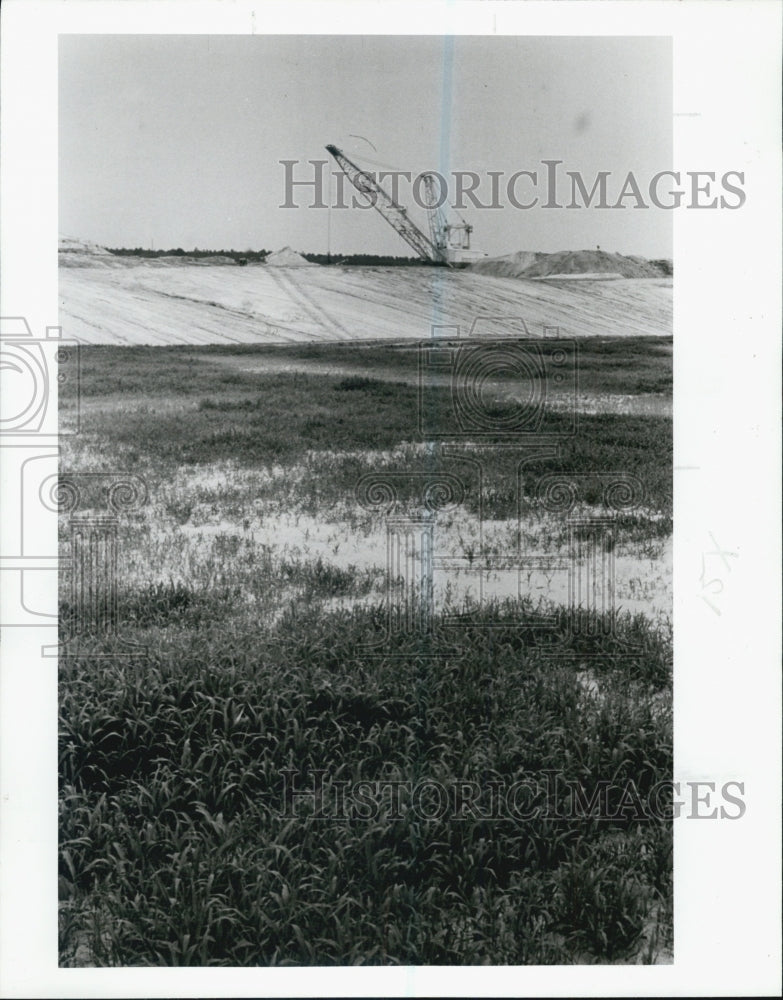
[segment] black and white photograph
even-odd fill
[[[180,14],[143,25],[154,4],[94,3],[58,8],[45,124],[53,155],[40,196],[47,248],[3,242],[14,299],[2,296],[3,376],[12,390],[3,420],[4,485],[15,533],[3,547],[5,695],[32,683],[45,706],[46,750],[36,764],[47,838],[39,876],[46,905],[47,986],[24,985],[20,955],[8,980],[19,995],[57,995],[59,976],[93,996],[95,969],[116,977],[113,996],[147,995],[156,970],[298,976],[256,989],[401,994],[442,989],[447,994],[708,994],[719,980],[690,978],[699,948],[767,956],[723,972],[726,995],[775,989],[775,901],[747,888],[762,870],[779,886],[779,774],[775,578],[779,493],[766,464],[779,437],[774,290],[781,258],[770,231],[748,246],[748,216],[780,222],[774,94],[728,142],[687,52],[698,4],[640,4],[637,28],[625,4],[422,4],[423,22],[381,3],[374,18],[350,4],[247,6],[214,3],[190,26]],[[714,60],[731,37],[729,6],[744,7],[757,37],[780,13],[754,2],[715,5]],[[30,165],[3,171],[12,192],[34,191]],[[24,305],[39,264],[48,312]],[[10,143],[27,128],[13,103],[2,125]],[[8,847],[32,818],[16,797]],[[757,58],[768,80],[779,76],[775,42]],[[574,10],[573,28],[555,27],[553,8]],[[225,987],[194,978],[179,995]],[[360,967],[375,979],[322,978]],[[28,647],[35,675],[13,672]],[[669,27],[654,11],[687,8]],[[767,831],[754,858],[750,829]],[[3,705],[21,725],[21,702]]]

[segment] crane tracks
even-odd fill
[[[282,268],[270,267],[267,272],[282,291],[294,301],[302,310],[307,318],[317,326],[324,330],[324,340],[355,340],[354,336],[322,306],[289,274]]]

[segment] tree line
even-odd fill
[[[180,247],[170,249],[124,248],[107,248],[113,255],[146,258],[154,258],[175,256],[200,259],[212,257],[230,257],[238,263],[261,262],[273,251],[267,249],[238,251],[233,249],[205,250],[197,248],[186,250]],[[413,265],[427,265],[431,263],[417,257],[365,254],[341,254],[305,253],[300,254],[308,261],[322,265],[408,266]]]

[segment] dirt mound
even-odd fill
[[[58,253],[58,260],[59,266],[70,267],[99,267],[109,265],[115,258],[106,248],[90,241],[75,239],[61,236],[59,240]]]
[[[287,246],[279,250],[270,254],[265,258],[264,263],[268,266],[294,266],[298,267],[305,266],[318,266],[312,262],[307,260],[302,256]]]
[[[65,254],[87,254],[95,256],[111,256],[109,250],[102,246],[90,241],[85,240],[81,240],[60,236],[59,241],[59,252]]]
[[[475,272],[504,277],[521,278],[543,278],[561,276],[589,275],[593,278],[611,277],[638,278],[660,278],[663,274],[658,267],[641,257],[624,255],[598,250],[564,251],[550,254],[527,251],[519,251],[515,253],[476,262],[469,268]]]

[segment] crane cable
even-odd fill
[[[352,153],[353,160],[358,160],[361,167],[363,163],[383,167],[401,174],[409,173],[409,171],[405,171],[400,167],[396,166],[358,154]],[[448,207],[459,219],[463,226],[469,225],[460,212],[452,205],[447,202]],[[422,173],[432,173],[432,171],[425,171]]]

